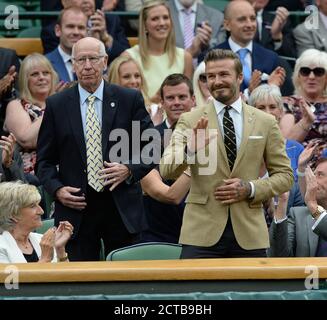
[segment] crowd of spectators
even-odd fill
[[[97,260],[99,244],[89,245],[89,250],[97,250],[97,254],[82,255],[78,243],[85,244],[90,232],[99,232],[102,217],[87,231],[87,218],[73,217],[89,210],[84,203],[98,199],[95,191],[77,184],[83,179],[74,175],[71,161],[66,172],[65,164],[71,156],[74,161],[86,162],[87,119],[85,94],[92,93],[96,98],[94,115],[102,126],[102,152],[109,152],[111,145],[106,149],[104,132],[116,128],[131,130],[132,121],[140,121],[143,130],[153,127],[159,133],[161,154],[166,148],[172,134],[172,139],[181,134],[176,128],[183,113],[201,116],[203,106],[215,106],[222,93],[240,81],[240,95],[243,106],[249,105],[273,116],[278,125],[295,182],[287,192],[278,193],[272,186],[267,192],[271,197],[263,197],[260,207],[270,233],[270,249],[266,248],[269,256],[327,256],[326,244],[327,238],[326,220],[327,198],[327,69],[327,0],[305,1],[285,1],[263,0],[230,0],[223,12],[210,7],[202,0],[76,0],[40,1],[41,10],[61,10],[57,20],[43,20],[41,36],[44,52],[18,57],[12,49],[0,48],[0,233],[0,262],[44,262],[68,260],[67,251],[73,260]],[[101,229],[107,245],[106,253],[120,246],[142,241],[179,242],[181,227],[183,231],[182,240],[190,239],[198,233],[187,235],[185,230],[192,230],[194,221],[189,221],[189,215],[183,219],[185,204],[193,201],[199,205],[206,205],[206,200],[193,200],[192,187],[203,193],[209,186],[188,167],[173,180],[162,178],[158,165],[142,164],[137,168],[127,162],[137,155],[133,154],[130,159],[118,163],[103,155],[102,174],[103,186],[113,197],[101,196],[101,211],[110,201],[109,210],[116,211],[112,222],[118,224],[109,228],[114,236],[110,237]],[[212,51],[220,49],[232,51],[241,63],[242,71],[234,84],[227,84],[227,74],[208,74],[207,57]],[[42,236],[32,232],[41,225],[41,218],[45,205],[37,190],[51,194],[55,205],[45,218],[55,218],[56,226]],[[279,137],[265,146],[256,178],[267,182],[281,164],[270,160],[269,153]],[[308,20],[294,24],[289,11],[302,11],[309,3],[317,6],[317,27],[308,28]],[[128,19],[106,13],[107,11],[139,11],[139,19]],[[127,234],[112,247],[109,243],[118,233],[117,229]],[[127,35],[137,35],[138,43],[130,48]],[[194,121],[194,129],[206,129],[209,123]],[[263,192],[251,185],[248,201],[252,201],[255,193]],[[228,210],[227,228],[235,226]],[[226,226],[217,221],[209,221],[220,230]],[[105,98],[109,98],[108,111],[104,110]],[[85,184],[89,178],[84,169],[82,174]],[[96,77],[96,86],[89,85],[92,77]],[[67,120],[74,111],[74,123]],[[74,97],[76,106],[69,102],[70,97]],[[236,178],[231,167],[230,178]],[[60,176],[70,171],[69,178]],[[100,206],[92,205],[94,210],[99,210]],[[72,138],[68,133],[71,128],[73,133]],[[62,183],[69,180],[69,186]],[[258,134],[257,142],[261,147]]]

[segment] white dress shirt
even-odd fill
[[[229,106],[233,107],[229,110],[229,113],[233,121],[234,125],[236,138],[237,150],[239,150],[242,138],[243,126],[242,101],[240,96],[234,103]],[[222,136],[224,136],[223,123],[223,119],[226,105],[216,100],[214,100],[214,104],[218,118],[218,121],[220,129]]]
[[[233,107],[229,110],[229,113],[233,121],[235,132],[236,139],[237,151],[239,151],[242,140],[243,126],[243,108],[242,101],[241,97],[240,97],[229,106]],[[224,138],[223,122],[223,118],[225,110],[226,105],[214,99],[214,104],[216,111],[217,114],[219,127],[222,135]],[[255,188],[254,184],[250,181],[251,189],[250,198],[253,198],[255,194]]]
[[[61,49],[60,45],[59,44],[58,49],[59,53],[61,56],[63,60],[67,71],[70,79],[72,81],[74,81],[74,76],[72,63],[71,59],[72,57],[66,53]]]
[[[88,100],[87,102],[88,97],[92,95],[96,97],[95,102],[95,111],[99,121],[100,125],[101,128],[102,126],[102,113],[103,95],[104,81],[102,80],[99,86],[95,92],[91,93],[82,88],[79,83],[78,87],[80,98],[80,105],[82,120],[84,136],[85,140],[86,138],[86,115],[88,104]]]

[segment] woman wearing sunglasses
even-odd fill
[[[281,129],[287,138],[297,140],[305,145],[309,142],[315,142],[322,150],[326,148],[327,134],[327,53],[314,49],[308,49],[297,59],[293,76],[293,81],[295,89],[295,95],[293,96],[284,98],[284,104],[287,114],[281,119]]]

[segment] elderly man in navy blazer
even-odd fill
[[[103,42],[88,36],[78,41],[73,47],[72,53],[74,70],[78,79],[78,84],[48,98],[44,115],[39,134],[37,146],[37,174],[44,188],[56,199],[54,216],[56,226],[61,221],[68,220],[74,227],[74,234],[66,247],[70,261],[99,260],[101,238],[105,246],[105,254],[108,254],[111,250],[137,242],[139,233],[146,228],[141,189],[138,181],[155,166],[144,159],[143,153],[134,146],[139,144],[141,148],[148,142],[142,143],[132,129],[137,125],[141,136],[146,129],[154,127],[145,107],[142,96],[139,91],[108,84],[102,79],[102,72],[106,67],[108,58]],[[111,133],[122,136],[121,148],[117,147],[117,138],[112,137]],[[159,138],[157,142],[159,148],[160,144]]]

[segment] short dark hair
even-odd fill
[[[327,162],[327,157],[325,157],[321,156],[323,157],[319,158],[315,164],[315,168],[317,168],[317,166],[323,163]]]
[[[66,12],[71,11],[75,13],[82,13],[87,19],[87,17],[83,11],[79,7],[75,6],[71,6],[66,8],[62,10],[61,10],[56,23],[58,26],[59,24],[60,28],[62,23],[63,17],[66,13]]]
[[[192,83],[188,77],[183,74],[177,73],[173,73],[175,74],[171,74],[165,78],[160,87],[160,95],[162,99],[164,98],[163,95],[163,90],[165,86],[176,86],[180,84],[184,83],[188,86],[190,95],[193,96],[194,94],[193,86]]]
[[[206,65],[208,62],[221,60],[228,59],[234,60],[235,72],[236,70],[237,75],[242,74],[243,70],[242,64],[237,54],[230,50],[220,49],[214,49],[209,51],[206,55],[204,60]]]

